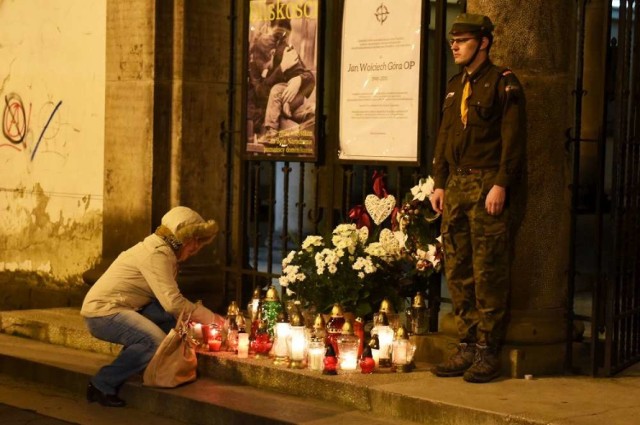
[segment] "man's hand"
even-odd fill
[[[487,212],[491,215],[499,215],[503,212],[506,196],[506,189],[500,186],[494,185],[491,189],[487,195],[485,202],[485,207]]]
[[[282,100],[284,103],[288,103],[292,102],[297,95],[301,87],[302,79],[300,76],[295,76],[297,77],[292,78],[288,81],[287,86],[282,93]]]
[[[444,204],[445,193],[443,189],[435,189],[433,193],[429,199],[430,199],[431,204],[434,211],[442,215]]]
[[[285,72],[299,62],[299,56],[296,50],[291,46],[285,47],[280,65],[282,72]]]

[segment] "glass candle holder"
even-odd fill
[[[249,334],[245,332],[242,332],[238,334],[238,358],[248,358],[249,344]]]
[[[358,352],[360,340],[353,332],[353,328],[350,322],[345,322],[342,329],[342,335],[337,339],[338,351],[338,361],[340,370],[347,371],[352,371],[356,370],[358,362]]]
[[[275,357],[274,364],[279,365],[288,365],[289,360],[288,356],[289,352],[288,347],[288,342],[287,340],[289,336],[291,327],[288,322],[279,322],[275,324],[275,336],[273,346],[273,353]]]
[[[290,362],[289,366],[292,368],[296,368],[300,369],[305,367],[306,351],[306,345],[305,326],[291,326],[289,337],[289,349],[288,353]]]
[[[316,371],[322,371],[323,367],[323,362],[325,349],[323,340],[318,338],[314,338],[309,342],[308,351],[308,369]]]
[[[342,328],[345,322],[345,320],[342,308],[339,304],[334,304],[331,315],[330,319],[326,322],[326,338],[327,342],[331,344],[335,353],[338,354],[339,350],[337,343],[338,338],[342,335]]]
[[[219,329],[217,325],[211,324],[213,325],[209,325],[209,335],[207,341],[208,350],[214,352],[219,351],[221,347],[222,343],[222,334]]]
[[[261,321],[259,325],[253,338],[250,343],[250,350],[254,353],[256,358],[267,358],[272,347],[272,340],[269,334],[267,329],[268,325],[266,321]]]
[[[396,372],[409,372],[411,368],[411,365],[415,351],[415,345],[408,340],[406,329],[404,327],[400,327],[396,333],[396,337],[392,345],[392,364]]]
[[[394,335],[393,329],[389,326],[378,326],[378,330],[377,334],[379,339],[379,343],[380,347],[379,352],[379,361],[378,363],[379,367],[391,367],[391,361],[390,357],[391,351]]]

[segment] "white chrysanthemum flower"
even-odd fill
[[[321,236],[313,235],[309,235],[311,236],[307,236],[303,242],[301,247],[303,250],[307,250],[312,247],[319,247],[323,246],[323,239]]]
[[[354,270],[363,272],[366,274],[370,274],[374,273],[377,269],[375,265],[374,265],[370,256],[365,257],[367,258],[358,257],[353,264],[352,267]]]
[[[358,242],[358,232],[355,224],[341,224],[336,227],[333,232],[332,243],[336,248],[341,249],[345,249],[352,253],[353,253]]]
[[[365,275],[365,273],[361,271],[360,272],[359,271],[357,275],[360,279],[364,279]]]
[[[294,250],[292,251],[290,251],[286,257],[282,260],[282,265],[283,269],[287,267],[293,260],[296,254],[296,251]]]
[[[433,193],[434,189],[434,179],[430,176],[426,179],[420,179],[418,185],[414,186],[411,190],[412,195],[414,196],[414,200],[424,201],[425,199],[429,199]]]
[[[330,274],[335,274],[337,272],[337,268],[336,265],[332,264],[328,266],[327,270],[328,270]]]
[[[280,285],[280,286],[284,287],[288,287],[289,283],[288,278],[286,275],[281,275],[278,280]]]
[[[367,246],[365,250],[366,253],[372,256],[377,257],[383,257],[387,255],[387,251],[385,250],[380,242],[373,242]]]
[[[365,244],[367,242],[369,235],[369,229],[365,226],[364,226],[359,229],[358,230],[358,238],[361,244]]]

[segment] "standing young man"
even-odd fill
[[[510,187],[523,168],[525,149],[525,123],[524,96],[519,81],[509,69],[494,66],[488,57],[493,39],[493,24],[487,16],[472,14],[461,14],[455,19],[450,32],[450,43],[454,61],[465,69],[449,80],[443,107],[443,117],[437,140],[434,158],[435,191],[431,198],[433,209],[442,214],[442,230],[445,255],[445,274],[453,305],[459,340],[457,351],[446,361],[435,367],[433,371],[437,376],[446,377],[464,375],[464,380],[470,382],[488,382],[499,376],[499,348],[504,332],[504,324],[510,287],[509,274],[508,198]]]

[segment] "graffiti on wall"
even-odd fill
[[[27,138],[28,133],[35,130],[39,132],[36,142],[31,150],[30,161],[33,161],[44,138],[55,117],[57,112],[62,104],[61,100],[55,104],[52,102],[46,102],[43,106],[42,110],[53,108],[40,129],[30,129],[32,105],[26,106],[18,93],[11,93],[4,96],[4,105],[2,117],[2,133],[6,142],[1,142],[0,147],[8,147],[20,151],[24,151],[28,149]],[[54,122],[54,127],[59,127],[59,122]],[[52,137],[50,129],[48,137]]]

